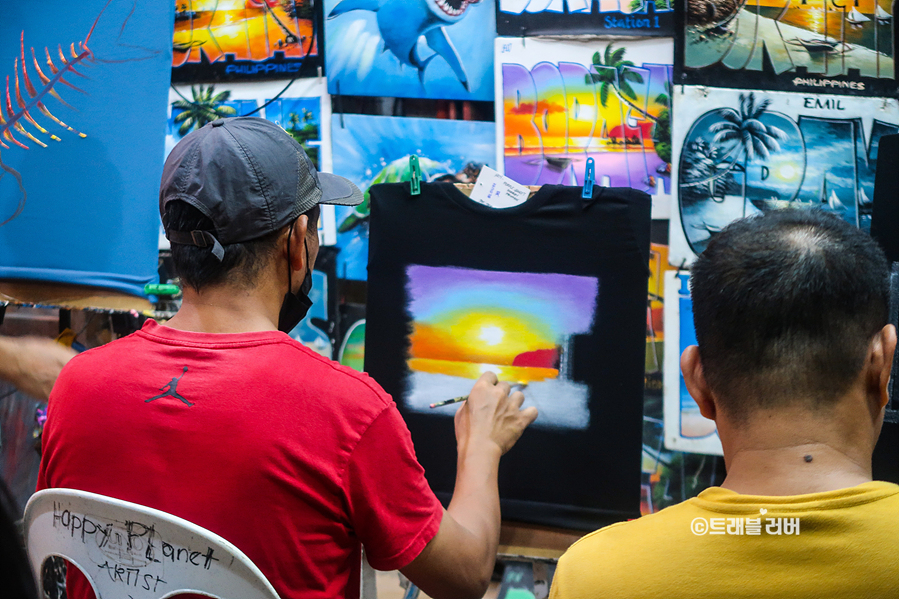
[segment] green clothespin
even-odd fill
[[[420,187],[422,176],[418,158],[417,156],[413,155],[410,158],[410,169],[411,173],[410,184],[410,195],[415,196],[420,194]]]
[[[146,284],[144,288],[144,295],[173,296],[180,294],[181,290],[177,285],[167,284]]]

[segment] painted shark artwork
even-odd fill
[[[329,92],[333,94],[478,100],[491,100],[493,95],[492,78],[493,38],[496,34],[493,0],[325,0],[326,65],[329,82]]]
[[[674,34],[674,21],[673,0],[601,0],[595,3],[590,0],[497,0],[497,31],[500,36],[515,37],[560,34],[567,35],[578,34],[669,37]]]
[[[677,84],[835,94],[895,97],[897,89],[894,72],[894,28],[891,0],[856,0],[852,3],[833,0],[682,0],[686,5],[684,24],[678,35],[675,80]]]
[[[677,87],[674,96],[675,109],[673,172],[678,201],[671,209],[669,258],[674,265],[690,262],[724,226],[734,219],[770,210],[816,207],[829,210],[865,230],[869,230],[879,141],[882,136],[899,132],[899,102],[889,99],[689,87]]]

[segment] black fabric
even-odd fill
[[[37,599],[38,595],[28,559],[19,534],[14,522],[20,514],[15,505],[15,501],[1,478],[0,481],[0,591],[0,595],[5,599]]]
[[[880,138],[878,145],[877,164],[873,197],[871,232],[872,237],[880,243],[889,261],[894,262],[899,261],[899,171],[896,167],[899,162],[899,134],[894,135],[885,135]]]
[[[878,141],[877,168],[874,188],[871,224],[871,236],[879,242],[890,262],[899,262],[899,169],[895,168],[899,160],[899,135],[885,135]],[[894,358],[892,381],[892,397],[885,416],[885,421],[873,455],[872,473],[875,479],[899,483],[899,384],[895,381],[899,372],[899,353]],[[895,324],[899,324],[897,306],[899,306],[899,290],[893,285],[891,299],[891,321]]]
[[[525,203],[509,209],[495,209],[473,202],[450,183],[421,184],[421,195],[411,197],[408,183],[372,186],[365,370],[394,397],[410,428],[418,456],[433,490],[446,502],[454,484],[456,459],[453,420],[444,414],[412,411],[405,402],[412,316],[407,308],[407,266],[418,265],[519,273],[549,273],[597,278],[599,285],[592,331],[572,337],[570,380],[589,385],[590,426],[584,430],[530,428],[500,464],[500,488],[504,519],[587,530],[618,520],[639,516],[643,385],[651,201],[647,194],[632,189],[595,187],[592,199],[582,199],[580,187],[545,186]]]

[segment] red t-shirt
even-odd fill
[[[259,567],[283,599],[359,595],[360,544],[365,546],[368,561],[377,569],[401,569],[417,557],[439,528],[443,509],[427,484],[414,452],[410,434],[392,399],[369,377],[317,355],[280,332],[213,334],[179,331],[148,321],[140,332],[76,356],[63,370],[50,396],[38,488],[61,487],[85,490],[163,510],[209,529],[237,546]],[[73,599],[91,596],[83,585],[68,595]]]

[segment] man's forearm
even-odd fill
[[[498,486],[498,468],[500,457],[513,446],[523,431],[537,416],[536,408],[520,409],[525,397],[520,393],[509,394],[509,384],[498,382],[495,373],[487,372],[480,377],[464,405],[456,412],[455,421],[457,444],[457,475],[452,499],[437,533],[417,558],[402,571],[427,594],[438,599],[480,599],[486,591],[493,572],[501,525]]]
[[[492,573],[499,539],[501,519],[498,486],[498,468],[501,452],[494,443],[484,442],[476,446],[470,445],[459,450],[456,481],[452,499],[446,511],[473,536],[471,551],[481,552],[479,556],[473,556],[479,564],[483,565],[480,574],[488,579]]]
[[[24,375],[18,355],[16,341],[12,338],[0,336],[0,379],[7,381],[14,385],[19,386]]]
[[[0,379],[10,382],[26,394],[38,399],[47,399],[60,372],[66,363],[76,354],[71,348],[65,347],[50,339],[31,337],[8,337],[0,336]]]
[[[445,513],[438,532],[419,557],[401,571],[431,597],[479,599],[484,595],[492,576],[499,536],[500,512],[497,479],[500,450],[495,444],[485,442],[483,447],[459,447],[456,483],[452,499]]]

